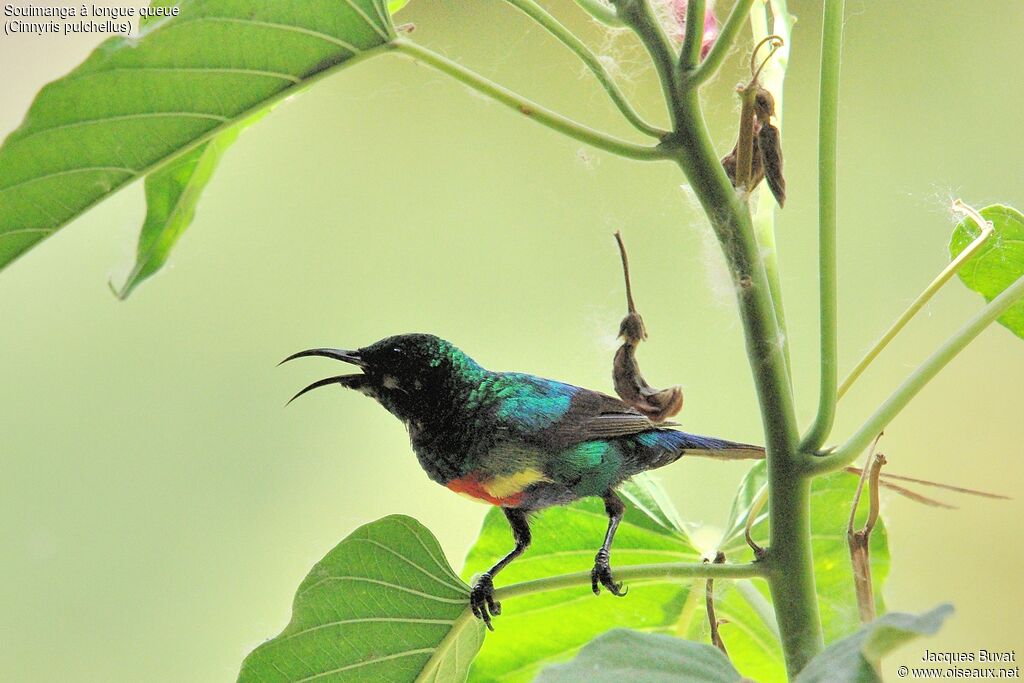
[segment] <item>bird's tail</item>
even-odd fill
[[[635,473],[662,467],[672,463],[685,455],[694,455],[731,460],[762,459],[764,455],[764,447],[693,434],[670,429],[662,429],[641,434],[633,438],[632,447],[626,452],[627,468]]]

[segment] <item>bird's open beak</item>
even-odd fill
[[[315,356],[326,357],[352,364],[364,369],[368,365],[361,357],[358,351],[328,348],[316,348],[298,352],[284,359],[279,365],[297,358]],[[290,403],[300,396],[317,388],[333,384],[338,384],[350,388],[359,388],[365,381],[365,376],[359,373],[330,377],[314,382],[300,391],[287,402]]]

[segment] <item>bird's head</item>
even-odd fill
[[[301,351],[285,359],[282,363],[301,357],[318,356],[335,359],[359,367],[360,372],[329,377],[310,384],[295,395],[292,400],[316,388],[336,384],[359,391],[375,399],[401,420],[419,420],[458,387],[473,382],[483,371],[476,363],[451,343],[433,335],[416,333],[388,337],[368,346],[354,350],[318,348]]]

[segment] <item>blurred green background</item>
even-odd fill
[[[106,288],[129,270],[144,209],[141,183],[102,204],[0,274],[0,606],[0,679],[7,681],[233,681],[243,655],[286,623],[294,590],[312,564],[356,526],[396,511],[417,517],[435,532],[457,569],[487,508],[441,490],[420,472],[401,425],[372,402],[343,392],[319,392],[284,410],[292,392],[334,369],[326,362],[274,367],[288,353],[314,345],[363,345],[391,333],[427,330],[452,339],[490,368],[528,371],[608,391],[614,335],[625,304],[612,232],[621,228],[630,247],[636,295],[652,336],[640,351],[645,374],[657,385],[681,382],[687,391],[682,421],[690,431],[758,442],[761,428],[732,295],[710,230],[671,165],[629,162],[581,147],[407,60],[385,56],[330,78],[257,124],[227,153],[167,269],[120,304]],[[1023,205],[1020,66],[1024,61],[1024,8],[1014,0],[870,2],[850,0],[843,68],[840,155],[841,366],[845,371],[948,260],[949,200]],[[892,609],[922,610],[949,599],[959,610],[940,636],[888,658],[889,672],[931,650],[1021,649],[1024,626],[1020,586],[1024,343],[995,325],[949,367],[891,427],[883,441],[890,471],[1012,494],[1014,502],[962,499],[955,513],[885,498],[894,565],[885,595]],[[399,17],[417,24],[415,38],[550,106],[609,130],[629,134],[601,92],[566,51],[502,2],[457,3],[415,0]],[[819,7],[795,0],[796,25],[787,84],[784,138],[790,195],[778,232],[800,414],[806,424],[817,403],[815,143]],[[983,302],[953,282],[885,353],[841,405],[835,439],[849,434],[909,371]],[[0,132],[13,131],[38,88],[81,62],[97,38],[0,37],[5,93],[0,106]],[[659,473],[687,521],[721,525],[744,465],[685,460]],[[651,117],[659,117],[657,88],[630,40],[610,39],[567,0],[552,0],[551,10],[615,57],[628,90]],[[738,114],[731,86],[744,74],[739,51],[705,94],[709,120],[724,154]]]

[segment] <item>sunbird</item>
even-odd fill
[[[626,507],[614,490],[633,475],[673,463],[685,454],[701,453],[745,457],[764,453],[760,447],[673,430],[674,423],[657,423],[616,397],[525,373],[488,371],[451,343],[434,335],[417,333],[392,336],[360,349],[315,348],[293,354],[282,362],[316,355],[356,365],[362,372],[334,376],[314,382],[297,393],[291,400],[321,386],[340,385],[370,396],[405,424],[417,459],[429,478],[453,491],[501,508],[511,527],[515,547],[475,580],[470,595],[471,611],[493,631],[491,619],[502,611],[494,596],[493,578],[531,545],[529,514],[554,505],[564,505],[585,497],[602,497],[608,518],[607,530],[590,575],[594,594],[599,594],[602,586],[618,597],[626,592],[614,579],[610,565],[611,545]]]

